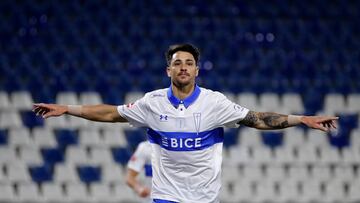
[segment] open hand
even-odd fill
[[[311,128],[321,130],[325,132],[330,132],[330,130],[338,128],[336,126],[336,120],[340,119],[338,118],[340,117],[326,116],[304,116],[301,118],[301,122]]]
[[[62,115],[66,113],[68,109],[67,106],[63,105],[54,104],[36,103],[38,104],[34,104],[33,107],[32,111],[35,112],[37,116],[41,116],[44,118],[52,117],[56,117]]]

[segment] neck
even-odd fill
[[[173,82],[171,87],[174,95],[174,96],[181,100],[182,100],[189,96],[193,93],[195,86],[195,84],[193,83],[183,86],[179,85],[177,85],[174,83]]]

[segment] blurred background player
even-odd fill
[[[151,180],[152,176],[151,159],[151,147],[149,141],[144,141],[139,144],[134,153],[131,157],[129,161],[127,166],[126,179],[127,184],[138,194],[138,196],[142,198],[142,202],[147,203],[151,202],[150,196],[151,190]],[[144,173],[140,172],[144,171]]]

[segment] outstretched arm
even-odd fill
[[[38,115],[44,117],[42,118],[55,117],[60,116],[64,114],[67,114],[83,118],[90,120],[102,122],[127,122],[126,118],[121,117],[117,110],[116,106],[102,104],[98,105],[67,105],[49,104],[39,103],[34,105],[33,111]]]
[[[127,171],[126,177],[126,181],[127,185],[133,189],[140,197],[146,197],[150,195],[150,189],[147,187],[142,185],[137,181],[137,177],[139,173],[136,171],[132,169],[128,168]]]
[[[332,129],[336,129],[335,121],[339,118],[338,117],[324,116],[303,116],[285,115],[276,113],[268,112],[260,112],[250,111],[245,118],[238,123],[246,126],[255,128],[260,129],[281,129],[302,124],[304,124],[311,128],[321,130],[327,132]]]

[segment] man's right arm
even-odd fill
[[[117,110],[117,106],[108,105],[104,104],[96,105],[67,105],[49,104],[39,103],[34,105],[33,111],[38,115],[44,117],[42,118],[55,117],[60,116],[64,114],[67,114],[75,116],[94,121],[105,122],[127,122],[127,120],[120,115]]]

